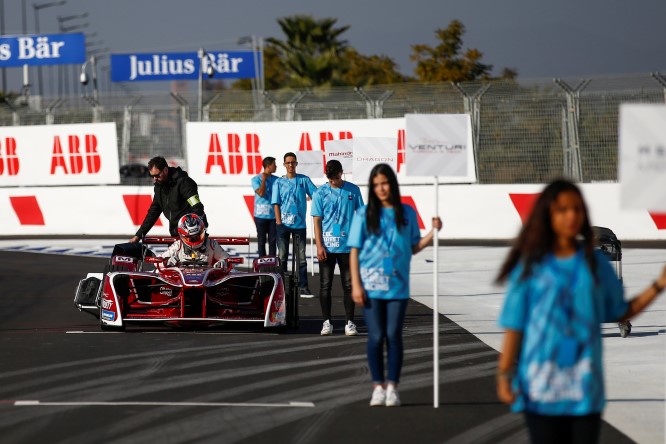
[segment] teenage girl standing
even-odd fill
[[[629,302],[624,301],[623,288],[606,257],[594,248],[593,235],[585,203],[578,187],[567,180],[557,180],[546,187],[536,202],[529,218],[500,270],[498,282],[509,280],[505,300],[498,324],[506,330],[498,365],[497,394],[501,401],[512,406],[513,411],[524,412],[532,443],[598,443],[601,417],[605,402],[602,362],[601,323],[626,320],[643,310],[666,287],[666,266],[658,278],[636,298]]]
[[[415,211],[409,206],[402,204],[396,175],[388,164],[378,164],[371,171],[368,188],[368,205],[359,209],[354,216],[347,244],[351,247],[350,266],[352,282],[352,297],[355,303],[363,306],[368,333],[367,355],[374,386],[370,406],[400,406],[400,399],[397,391],[403,359],[402,329],[409,296],[409,277],[411,256],[432,243],[433,230],[421,239]],[[384,341],[387,346],[387,356],[388,376],[384,375]],[[442,225],[440,218],[436,216],[433,220],[433,227],[440,229]]]

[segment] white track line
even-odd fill
[[[315,403],[309,402],[267,403],[240,403],[218,402],[142,402],[138,401],[134,402],[130,401],[111,402],[95,401],[52,402],[42,402],[38,400],[15,400],[13,406],[168,406],[191,407],[267,407],[276,408],[286,407],[309,408],[315,407]]]

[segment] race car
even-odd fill
[[[296,328],[298,324],[298,292],[297,273],[282,275],[278,258],[270,256],[254,259],[252,271],[240,271],[234,268],[234,264],[243,263],[243,258],[228,258],[216,267],[209,266],[207,262],[182,262],[174,266],[166,266],[163,258],[155,255],[148,246],[173,243],[176,239],[172,237],[150,237],[140,242],[115,245],[108,265],[102,273],[88,273],[87,277],[79,282],[75,292],[74,303],[79,310],[90,313],[99,318],[101,330],[124,330],[127,324],[161,323],[170,326],[206,326],[230,322],[243,322],[256,323],[266,327]],[[212,237],[221,245],[249,245],[249,238],[234,238]]]

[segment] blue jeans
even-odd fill
[[[307,262],[305,254],[306,240],[306,229],[289,228],[281,224],[277,226],[277,244],[279,257],[283,273],[287,271],[287,263],[289,251],[290,236],[299,236],[298,248],[299,252],[299,288],[308,288],[307,273]]]
[[[340,272],[340,278],[343,290],[343,301],[345,309],[346,321],[353,321],[354,315],[354,303],[351,297],[351,278],[349,262],[350,253],[327,253],[327,261],[319,262],[320,282],[320,294],[319,294],[323,320],[331,320],[331,291],[334,275],[335,266],[337,262]]]
[[[384,300],[368,298],[364,310],[365,320],[368,332],[368,340],[367,347],[368,363],[374,384],[383,384],[385,380],[383,350],[385,340],[387,345],[388,382],[398,384],[399,382],[403,359],[403,353],[402,330],[407,306],[409,299]]]
[[[276,256],[276,222],[274,218],[268,219],[255,217],[254,219],[257,231],[258,245],[258,252],[259,256],[266,256],[266,249],[265,244],[268,237],[269,255],[272,256]]]

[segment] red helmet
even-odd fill
[[[178,233],[182,242],[189,247],[196,249],[201,247],[205,240],[205,225],[201,218],[195,214],[187,214],[180,219],[178,226]]]

